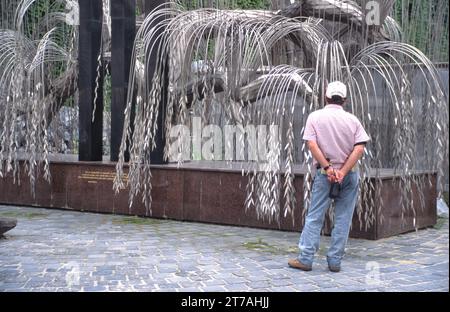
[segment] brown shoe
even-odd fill
[[[332,272],[336,273],[340,272],[341,269],[340,266],[336,266],[328,265],[329,270]]]
[[[312,266],[308,266],[302,263],[297,259],[291,259],[288,261],[288,265],[293,268],[299,269],[305,271],[310,271],[312,270]]]

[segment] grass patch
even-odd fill
[[[269,243],[265,242],[260,238],[259,237],[257,241],[250,241],[242,244],[243,247],[249,250],[259,251],[263,252],[267,252],[273,254],[286,254],[298,252],[297,247],[292,247],[282,248],[275,246],[269,244]]]
[[[134,216],[130,217],[123,217],[111,220],[113,224],[122,225],[132,224],[135,225],[150,225],[161,224],[162,220],[151,218],[147,218],[141,217]]]
[[[0,212],[0,216],[4,217],[19,218],[31,219],[36,218],[43,218],[47,216],[48,215],[44,213],[34,212],[17,212],[7,211],[5,212]]]
[[[243,245],[246,249],[253,250],[260,250],[271,249],[274,247],[272,246],[271,246],[260,238],[259,237],[257,241],[252,241],[244,243]]]

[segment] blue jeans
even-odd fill
[[[313,182],[311,204],[306,217],[305,225],[301,234],[299,244],[300,253],[298,258],[300,262],[311,267],[315,255],[319,248],[320,236],[323,225],[326,212],[330,206],[331,202],[329,195],[331,184],[328,180],[327,175],[322,174],[318,171]],[[340,266],[345,251],[345,247],[348,239],[353,214],[356,203],[358,192],[359,176],[358,172],[350,172],[344,179],[341,187],[341,191],[339,195],[335,200],[335,211],[334,224],[331,235],[331,243],[327,255],[328,264],[332,266]]]

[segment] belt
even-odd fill
[[[359,166],[357,164],[349,171],[352,172],[358,172],[359,170]],[[317,169],[318,171],[320,168],[320,173],[323,174],[325,174],[326,176],[327,172],[323,169],[322,170],[319,166]]]

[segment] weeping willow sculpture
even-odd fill
[[[72,103],[77,87],[78,65],[78,0],[0,0],[0,166],[0,178],[12,170],[14,179],[20,184],[18,158],[25,160],[27,174],[30,178],[33,194],[35,181],[41,172],[46,180],[51,181],[48,156],[51,148],[52,135],[49,130],[49,126],[61,127],[58,112],[68,102]],[[108,12],[109,0],[104,0],[105,12]]]
[[[148,15],[137,33],[133,52],[129,90],[137,90],[135,121],[131,121],[133,92],[129,91],[125,116],[125,123],[115,185],[116,191],[125,186],[123,178],[124,154],[129,141],[130,158],[128,176],[131,202],[140,192],[147,206],[151,203],[151,189],[150,152],[156,147],[157,118],[162,113],[165,136],[165,157],[169,158],[170,132],[173,125],[188,124],[188,117],[197,106],[203,122],[207,124],[213,110],[222,110],[226,124],[247,125],[279,125],[281,129],[278,144],[268,156],[268,163],[275,164],[279,170],[256,170],[254,166],[244,171],[248,178],[246,209],[255,208],[259,216],[277,220],[281,209],[286,217],[292,212],[295,202],[293,182],[294,142],[301,140],[301,130],[294,131],[294,117],[304,121],[310,112],[323,106],[323,95],[327,81],[340,80],[348,83],[350,95],[349,110],[358,116],[372,136],[372,141],[361,164],[362,186],[362,198],[359,202],[358,215],[367,227],[371,226],[379,210],[373,198],[380,198],[380,186],[383,168],[392,168],[402,187],[402,213],[414,212],[411,192],[416,185],[424,207],[422,188],[431,176],[417,175],[418,170],[426,169],[438,172],[442,178],[448,147],[447,133],[448,125],[447,97],[435,66],[423,53],[413,46],[400,42],[402,35],[400,27],[389,14],[395,1],[389,0],[379,1],[379,25],[369,25],[365,19],[365,1],[302,0],[276,11],[205,8],[186,10],[178,3],[162,6]],[[301,161],[309,166],[305,186],[305,200],[307,204],[311,185],[311,157],[303,144]],[[156,72],[151,77],[148,59],[150,55],[157,55]],[[161,99],[166,99],[165,110],[159,111]],[[377,94],[383,85],[384,94]],[[373,175],[375,180],[363,179]]]
[[[130,205],[139,194],[150,209],[151,203],[151,189],[150,152],[155,148],[157,130],[165,132],[165,158],[169,157],[170,132],[174,125],[189,124],[189,117],[194,111],[200,115],[204,124],[212,121],[218,112],[226,125],[276,125],[280,127],[279,136],[266,160],[275,170],[257,170],[258,166],[249,166],[244,172],[248,177],[246,209],[256,209],[260,218],[277,219],[281,210],[287,217],[295,206],[294,163],[307,165],[304,199],[307,207],[311,184],[311,156],[303,144],[299,153],[295,148],[302,135],[301,127],[309,113],[323,106],[323,94],[327,81],[342,80],[349,86],[350,98],[348,109],[358,116],[373,137],[360,166],[363,180],[358,215],[369,228],[383,204],[372,200],[380,197],[383,168],[392,168],[400,184],[403,214],[414,213],[411,193],[416,188],[423,208],[423,186],[430,181],[430,176],[415,174],[420,170],[437,171],[442,184],[448,155],[448,99],[436,68],[426,55],[404,41],[413,42],[414,33],[408,28],[418,14],[420,0],[397,1],[391,0],[376,1],[379,9],[376,23],[367,23],[369,1],[303,0],[284,5],[279,1],[268,2],[271,10],[254,9],[248,10],[236,9],[236,1],[185,1],[160,6],[146,17],[138,31],[134,45],[124,130],[114,186],[117,191],[128,183],[130,190]],[[76,6],[76,0],[0,0],[0,177],[12,170],[17,176],[18,150],[26,153],[27,172],[33,185],[42,164],[45,179],[50,179],[48,156],[49,150],[48,127],[54,114],[76,89],[78,28],[67,20],[67,9]],[[439,26],[448,24],[448,1],[438,0],[429,5],[430,15],[438,21],[427,29],[431,39],[423,46],[433,61],[439,60],[444,36]],[[127,182],[123,181],[124,157],[128,141],[130,156]],[[109,1],[104,0],[105,23],[110,31]],[[30,9],[45,2],[45,9],[35,17]],[[149,61],[155,54],[157,62],[154,74]],[[399,25],[393,17],[399,15],[408,17]],[[157,116],[163,116],[163,129],[158,129]],[[160,111],[160,100],[167,102],[164,110]],[[26,123],[19,132],[19,122]],[[183,161],[180,155],[175,155],[175,160]],[[21,145],[21,132],[25,138]]]
[[[33,185],[36,178],[37,172],[43,163],[45,179],[50,180],[49,163],[47,156],[49,152],[49,143],[48,128],[55,114],[68,97],[74,93],[76,88],[77,66],[77,29],[67,23],[66,16],[64,9],[71,6],[75,1],[50,2],[44,7],[32,0],[1,1],[2,25],[0,33],[0,176],[12,170],[16,178],[18,171],[17,161],[19,150],[26,155],[27,172]]]

